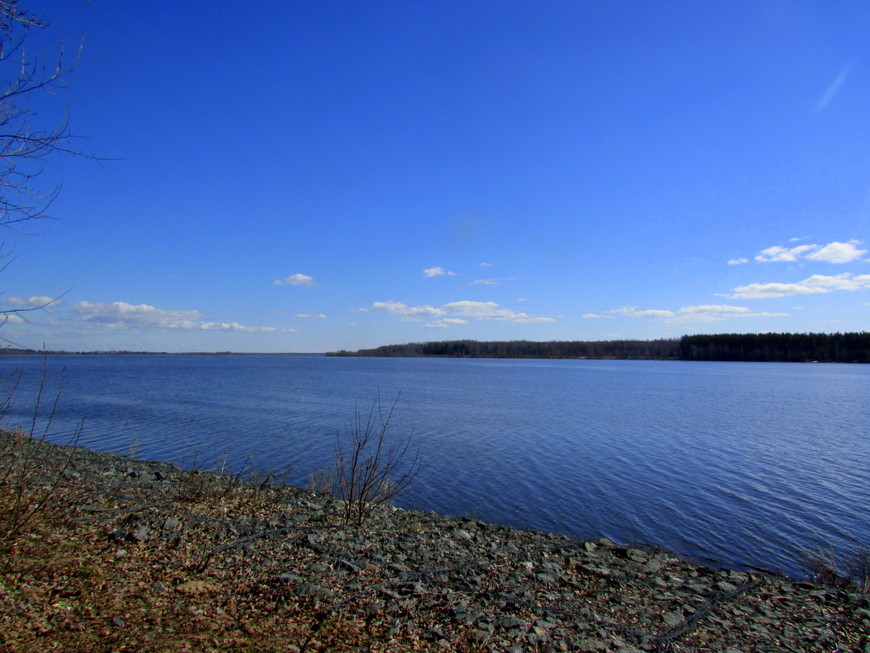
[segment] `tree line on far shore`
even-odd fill
[[[339,356],[511,358],[632,359],[776,362],[831,362],[870,363],[870,332],[825,334],[813,333],[718,334],[706,335],[686,335],[678,339],[589,341],[489,341],[461,340],[389,345],[352,352],[344,350],[327,354]]]

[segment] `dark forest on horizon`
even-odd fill
[[[585,341],[486,341],[462,340],[386,345],[371,349],[331,352],[326,355],[338,356],[507,358],[673,360],[770,362],[819,362],[870,363],[870,332],[855,333],[782,333],[687,335],[677,339]]]
[[[685,335],[680,338],[648,340],[560,341],[492,341],[458,340],[386,345],[370,349],[328,352],[326,356],[498,358],[662,360],[732,361],[755,362],[815,362],[870,363],[870,332],[851,332],[847,333],[780,333]],[[6,347],[0,349],[0,355],[170,355],[164,352],[130,351],[100,351],[78,352],[42,350]],[[243,356],[248,354],[229,352],[186,352],[173,355],[224,355]],[[324,354],[286,354],[271,355],[315,356]]]

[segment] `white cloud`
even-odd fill
[[[775,298],[801,294],[812,294],[829,292],[829,289],[818,287],[813,288],[800,283],[784,283],[775,282],[771,283],[754,283],[736,287],[732,293],[723,296],[738,299],[756,299]]]
[[[582,318],[593,319],[613,319],[614,315],[610,315],[591,313],[586,313],[581,316]]]
[[[510,309],[503,308],[494,302],[483,302],[464,300],[446,304],[442,306],[449,313],[480,320],[507,321],[518,323],[529,323],[554,322],[554,318],[546,317],[534,317],[524,313],[517,313]]]
[[[737,317],[772,317],[787,316],[787,313],[768,313],[764,312],[756,313],[745,307],[729,305],[694,305],[680,308],[677,312],[661,309],[638,310],[634,307],[627,306],[607,311],[603,314],[589,313],[581,317],[597,319],[611,318],[617,315],[636,318],[651,318],[675,324],[696,323],[700,322],[704,323],[729,319]]]
[[[840,264],[854,261],[858,259],[869,250],[857,248],[857,245],[861,242],[853,239],[846,243],[835,241],[806,256],[807,259],[815,261],[821,261]]]
[[[450,271],[445,270],[445,268],[436,266],[422,270],[425,277],[431,278],[444,275],[449,276],[456,276],[457,273]]]
[[[467,285],[475,286],[476,285],[484,285],[488,286],[497,285],[505,281],[512,281],[515,279],[512,277],[499,277],[501,278],[496,278],[478,279],[468,283]]]
[[[650,309],[645,310],[634,312],[634,316],[643,317],[664,318],[673,317],[674,313],[668,310]]]
[[[288,285],[316,286],[317,284],[311,276],[299,273],[273,281],[274,286]]]
[[[440,307],[434,307],[430,305],[409,306],[401,302],[391,300],[386,302],[374,302],[370,310],[386,312],[402,320],[419,320],[436,317],[440,318],[450,316],[488,321],[507,321],[517,323],[536,323],[555,322],[553,317],[534,316],[504,308],[493,302],[482,302],[466,300],[448,303]],[[452,323],[439,319],[439,323]],[[355,309],[363,312],[369,309]],[[456,325],[461,322],[451,322]]]
[[[428,323],[424,326],[427,328],[448,328],[453,325],[459,325],[468,324],[467,320],[456,318],[446,318]]]
[[[386,302],[374,302],[371,307],[372,310],[385,312],[405,320],[420,320],[433,317],[440,317],[446,314],[444,310],[427,305],[417,306],[409,306],[401,302],[391,300]]]
[[[613,309],[605,312],[609,314],[636,317],[643,317],[666,318],[675,316],[673,312],[666,310],[653,309],[637,310],[636,307],[630,306],[625,306],[618,309]]]
[[[801,245],[793,247],[774,246],[764,249],[755,257],[755,261],[766,262],[794,262],[802,258],[808,260],[840,264],[855,261],[868,251],[857,247],[862,242],[854,239],[847,242],[835,241],[823,246],[816,244]],[[734,259],[728,264],[738,264],[746,259]]]
[[[786,317],[789,313],[753,312],[748,307],[729,305],[698,305],[680,308],[679,315],[672,320],[673,323],[695,323],[700,322],[704,323],[724,320],[734,318],[763,317]]]
[[[794,283],[754,283],[734,288],[732,294],[724,295],[731,298],[758,299],[774,298],[805,294],[818,294],[841,290],[854,291],[870,289],[870,274],[860,275],[853,275],[849,272],[838,275],[813,275],[802,281]]]
[[[296,318],[313,319],[325,319],[327,316],[324,314],[311,314],[299,313],[294,315]]]
[[[235,322],[227,323],[203,321],[201,312],[195,310],[179,311],[171,311],[144,304],[134,305],[125,302],[93,303],[81,301],[71,307],[81,320],[94,325],[109,329],[131,328],[148,329],[218,330],[252,332],[270,332],[276,330],[272,327],[250,327]]]
[[[612,309],[606,312],[612,314],[625,315],[629,315],[633,314],[636,310],[636,308],[631,306],[625,306],[618,309]]]
[[[749,260],[741,257],[741,258],[731,259],[726,263],[729,265],[738,265],[745,264],[749,262]]]
[[[7,314],[0,314],[0,325],[7,324],[22,324],[26,322],[24,318],[19,315],[12,313]]]
[[[818,245],[801,245],[792,248],[788,248],[780,246],[775,246],[769,247],[761,251],[754,259],[761,262],[795,262],[801,254],[818,248]]]
[[[493,267],[493,264],[488,262],[483,262],[479,264],[482,267]]]
[[[14,297],[9,298],[6,302],[8,305],[12,306],[28,308],[37,308],[52,304],[58,303],[58,300],[45,296],[33,296],[28,298]]]
[[[202,322],[197,326],[193,328],[204,330],[223,330],[247,332],[270,332],[275,331],[275,327],[255,327],[242,325],[236,322],[228,323],[206,322]]]
[[[698,305],[694,306],[684,307],[678,310],[682,314],[707,314],[711,313],[724,314],[743,314],[751,312],[749,308],[740,306],[728,305]]]

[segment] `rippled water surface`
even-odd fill
[[[870,367],[852,365],[682,362],[336,358],[317,356],[67,356],[49,357],[44,415],[65,367],[64,385],[50,437],[62,443],[81,417],[86,421],[81,443],[89,448],[175,462],[209,467],[226,458],[229,468],[238,468],[249,455],[263,471],[289,470],[289,481],[303,485],[311,471],[331,465],[337,432],[345,426],[357,401],[367,410],[378,390],[387,405],[401,393],[393,424],[397,436],[413,432],[423,466],[416,483],[399,504],[584,537],[606,536],[621,542],[641,541],[730,566],[754,566],[801,575],[801,551],[828,545],[844,550],[859,542],[870,543]],[[27,422],[44,362],[39,357],[0,357],[3,378],[17,368],[25,371],[6,424]]]

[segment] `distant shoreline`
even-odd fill
[[[119,356],[138,355],[161,356],[323,356],[328,354],[322,352],[233,352],[229,351],[211,352],[180,352],[111,350],[107,351],[85,351],[41,350],[6,348],[0,350],[0,355],[43,356],[104,356],[115,355]]]
[[[815,362],[870,363],[870,333],[861,333],[807,334],[782,333],[685,335],[678,339],[591,341],[489,341],[459,340],[389,345],[353,352],[349,351],[327,352],[331,356],[422,357],[544,359],[723,361],[734,362]]]
[[[685,335],[678,339],[585,341],[490,341],[460,340],[397,344],[353,351],[343,350],[319,353],[273,352],[234,352],[228,351],[204,352],[95,351],[77,352],[15,348],[0,349],[0,355],[72,355],[93,356],[116,355],[259,356],[407,357],[597,360],[661,360],[751,362],[815,362],[870,363],[870,333],[865,332],[827,334],[817,333],[785,333]]]

